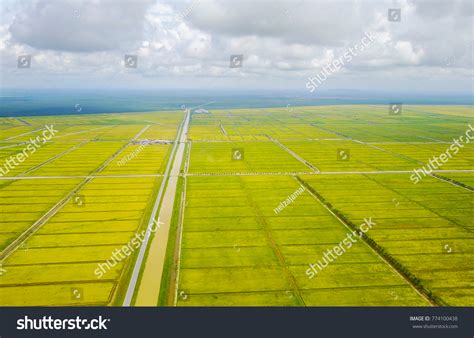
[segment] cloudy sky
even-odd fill
[[[368,34],[374,39],[340,69],[330,75],[320,87],[326,89],[396,90],[469,93],[473,88],[473,1],[440,0],[416,1],[300,1],[256,0],[252,1],[210,0],[172,1],[142,0],[1,0],[0,37],[0,81],[2,88],[128,88],[285,89],[306,90],[307,79],[321,73],[322,67],[339,58]],[[229,68],[230,55],[243,54],[243,68]],[[124,55],[137,55],[137,68],[124,67]],[[30,68],[17,68],[20,55],[31,55]],[[400,21],[389,21],[388,10],[401,8]]]

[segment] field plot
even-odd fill
[[[10,181],[4,181],[0,183],[0,250],[2,250],[35,222],[38,218],[48,210],[70,191],[80,181],[76,179],[60,180],[48,179],[46,180],[32,180]]]
[[[189,129],[189,133],[188,138],[195,141],[204,140],[210,141],[221,140],[230,140],[224,127],[221,123],[221,119],[216,115],[218,114],[203,114],[202,115],[196,114],[192,114],[191,124]]]
[[[306,160],[319,168],[322,172],[329,171],[364,171],[409,170],[413,168],[414,162],[408,160],[372,147],[368,145],[361,144],[353,141],[340,140],[326,141],[283,141],[283,144],[301,156]]]
[[[445,152],[449,148],[450,144],[446,143],[447,144],[432,144],[400,145],[384,144],[376,145],[388,151],[408,157],[424,164],[427,164],[434,156],[438,157]],[[464,146],[444,164],[438,160],[442,165],[438,167],[445,170],[454,169],[460,170],[465,169],[470,169],[474,168],[474,147],[466,145],[462,145]]]
[[[47,164],[41,168],[29,174],[31,176],[51,176],[74,175],[86,175],[90,174],[115,153],[126,143],[112,142],[90,142]]]
[[[463,134],[468,128],[467,122],[473,123],[473,108],[466,106],[450,106],[446,107],[426,106],[404,106],[400,115],[392,115],[387,106],[365,105],[357,106],[332,106],[310,107],[295,107],[296,116],[305,123],[340,136],[343,136],[365,142],[438,142],[442,141],[449,142]]]
[[[76,127],[70,127],[67,129],[68,133],[61,133],[63,132],[58,133],[55,139],[62,142],[73,141],[83,141],[81,142],[87,141],[94,140],[114,128],[114,126],[89,125],[88,125]],[[62,129],[59,130],[62,131]]]
[[[72,200],[44,225],[2,264],[7,271],[0,281],[0,297],[3,305],[79,305],[83,304],[106,305],[112,302],[121,278],[125,276],[124,269],[131,259],[118,258],[113,260],[113,253],[128,243],[134,236],[141,224],[154,186],[155,178],[97,178],[90,183]],[[100,279],[97,271],[99,263],[110,262],[110,268],[104,267],[103,275]],[[74,290],[79,290],[80,294],[75,298]]]
[[[64,155],[73,150],[80,145],[78,142],[56,142],[52,141],[37,149],[32,156],[27,157],[23,162],[16,161],[17,165],[12,164],[12,168],[3,167],[1,176],[23,176],[38,169],[47,163],[47,162]],[[22,152],[25,148],[24,143],[11,147],[0,149],[0,161],[4,163],[10,158]]]
[[[243,172],[247,173],[264,172],[309,172],[312,170],[300,162],[287,152],[271,142],[219,142],[213,143],[197,142],[192,145],[189,173],[222,173]],[[234,154],[236,150],[242,157],[236,158]]]
[[[372,251],[362,243],[355,244],[351,251],[314,279],[309,279],[306,274],[307,265],[317,261],[325,251],[344,239],[348,231],[342,224],[311,196],[305,192],[279,214],[275,214],[274,209],[300,186],[292,177],[259,177],[188,177],[186,208],[184,222],[177,306],[207,305],[284,305],[288,306],[319,305],[422,305],[428,304],[403,278],[398,275]]]
[[[416,185],[410,181],[408,175],[368,175],[308,176],[302,177],[335,208],[355,223],[361,222],[368,214],[375,219],[377,224],[370,232],[369,236],[406,267],[430,290],[447,305],[469,305],[474,303],[474,292],[472,288],[474,269],[474,227],[472,213],[474,202],[472,192],[436,179],[428,177]]]
[[[26,138],[30,138],[27,136],[33,133],[39,128],[36,128],[22,124],[17,121],[4,121],[5,125],[2,126],[1,131],[1,141],[5,142],[10,141],[17,142],[23,136]]]
[[[178,124],[174,124],[170,125],[171,124],[163,125],[158,125],[154,124],[156,125],[150,125],[150,127],[137,139],[142,140],[152,139],[165,140],[174,140],[176,135]]]
[[[195,140],[221,140],[244,141],[266,140],[269,136],[274,138],[283,139],[328,138],[337,138],[334,133],[328,132],[316,127],[301,121],[299,117],[284,109],[275,108],[270,110],[244,110],[240,109],[232,110],[213,110],[211,114],[193,115],[192,124],[190,134],[190,139]]]
[[[101,175],[146,174],[161,174],[164,172],[166,165],[166,161],[168,157],[171,147],[170,145],[154,144],[146,145],[148,144],[134,144],[129,146],[118,156],[100,173]]]

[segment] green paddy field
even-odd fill
[[[335,106],[214,110],[208,106],[208,113],[198,114],[192,111],[183,164],[180,172],[158,306],[474,306],[474,139],[466,138],[458,152],[437,170],[416,184],[410,178],[414,169],[421,168],[434,156],[439,156],[474,125],[474,109],[469,106],[404,106],[401,115],[391,115],[387,106],[377,105]],[[99,264],[110,258],[115,249],[127,244],[137,232],[145,229],[161,183],[167,180],[166,167],[173,158],[173,147],[185,115],[183,111],[0,118],[0,165],[22,152],[47,125],[53,125],[58,134],[0,176],[0,306],[49,305],[122,305],[138,251],[119,262],[100,278],[94,272]],[[308,278],[307,267],[322,257],[324,252],[341,242],[353,227],[370,217],[376,224],[366,235],[313,278]],[[274,210],[301,186],[305,190],[277,214]]]

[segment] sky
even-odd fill
[[[0,88],[50,88],[159,89],[298,90],[309,93],[308,80],[319,75],[323,79],[314,94],[321,90],[371,90],[446,93],[473,93],[473,74],[474,0],[386,1],[307,1],[255,0],[251,1],[211,0],[171,1],[141,0],[2,0],[0,23]],[[351,58],[338,67],[328,71],[327,66],[351,52]],[[31,55],[29,68],[18,68],[18,56]],[[241,67],[230,68],[231,55],[243,55]],[[136,67],[124,67],[126,55],[136,56]]]

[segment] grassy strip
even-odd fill
[[[167,247],[163,269],[160,293],[158,299],[158,306],[174,306],[174,300],[175,286],[177,275],[179,252],[176,252],[178,243],[178,238],[180,235],[178,231],[180,221],[180,216],[182,211],[184,201],[182,201],[183,192],[185,191],[186,179],[182,176],[178,178],[176,194],[175,196],[169,234],[168,243],[170,243]],[[185,145],[184,157],[185,157],[181,164],[180,175],[183,175],[187,161],[189,157],[190,145],[188,141]]]
[[[358,227],[330,203],[319,193],[311,186],[297,175],[296,179],[307,189],[314,195],[330,210],[350,228],[355,231],[356,234],[386,261],[414,287],[430,301],[433,305],[442,306],[447,306],[440,298],[436,296],[422,284],[420,280],[414,275],[404,266],[381,246],[365,233],[360,231]]]
[[[168,301],[169,297],[169,293],[174,291],[174,281],[172,275],[176,275],[173,271],[177,268],[175,260],[175,254],[177,231],[180,213],[181,196],[184,188],[184,178],[179,176],[178,180],[176,193],[173,208],[173,212],[171,221],[167,249],[166,247],[166,252],[161,284],[158,302],[157,306],[172,306]]]

